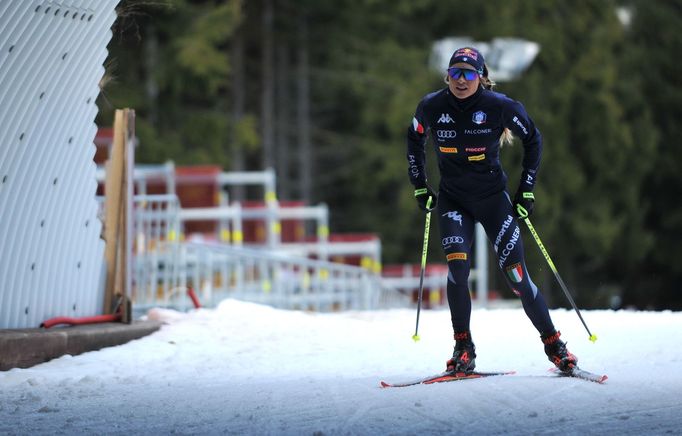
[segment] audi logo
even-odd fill
[[[438,138],[444,139],[447,138],[455,138],[456,136],[456,131],[454,130],[437,130],[437,134]]]
[[[442,239],[442,245],[446,246],[452,244],[457,243],[461,244],[464,243],[464,238],[460,236],[450,236]]]

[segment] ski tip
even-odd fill
[[[392,385],[391,384],[384,381],[380,381],[380,387],[383,388],[392,387]]]

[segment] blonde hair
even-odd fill
[[[481,85],[484,89],[491,90],[497,84],[493,80],[489,78],[488,73],[488,69],[486,64],[484,64],[483,73],[479,77]],[[504,128],[504,129],[499,139],[499,144],[501,148],[505,145],[512,145],[513,141],[513,134],[508,128]],[[449,85],[449,76],[447,73],[444,79],[445,83]]]

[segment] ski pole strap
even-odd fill
[[[419,188],[421,189],[416,189],[414,193],[415,197],[429,193],[427,188]]]
[[[528,218],[529,214],[528,210],[522,205],[518,203],[516,205],[516,212],[518,217],[524,219]],[[522,192],[521,197],[524,199],[528,199],[534,201],[534,194],[531,192]]]

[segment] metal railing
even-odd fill
[[[204,306],[215,306],[221,299],[232,298],[262,303],[282,308],[322,311],[378,308],[381,302],[390,299],[390,295],[382,292],[380,277],[364,268],[309,258],[267,248],[259,249],[227,244],[187,242],[181,240],[182,212],[176,195],[136,195],[133,201],[133,282],[131,296],[137,310],[155,306],[171,307],[183,310],[192,305],[186,295],[189,288],[193,288]]]
[[[292,256],[264,249],[254,249],[218,244],[183,243],[182,250],[183,277],[179,280],[194,288],[203,304],[213,306],[223,299],[232,298],[266,304],[281,308],[321,311],[378,308],[381,287],[380,278],[363,268],[319,260]]]
[[[231,243],[238,246],[243,245],[243,235],[242,224],[243,220],[262,220],[266,223],[277,222],[288,219],[305,220],[314,220],[317,224],[317,242],[286,242],[278,241],[275,246],[268,245],[269,249],[305,257],[313,256],[321,260],[327,260],[332,256],[356,255],[361,257],[363,267],[380,273],[381,245],[380,240],[358,241],[354,242],[342,241],[329,242],[328,209],[326,205],[291,207],[284,207],[246,209],[241,207],[240,203],[236,202],[231,205],[208,208],[185,208],[180,211],[181,224],[192,221],[215,221],[219,223],[218,229],[220,241]]]
[[[179,212],[180,208],[179,201],[175,195],[164,194],[160,195],[135,195],[133,202],[133,232],[134,236],[133,257],[132,297],[135,304],[145,306],[161,303],[167,306],[169,300],[178,289],[185,289],[186,285],[182,281],[182,268],[181,245],[179,240],[180,230]]]

